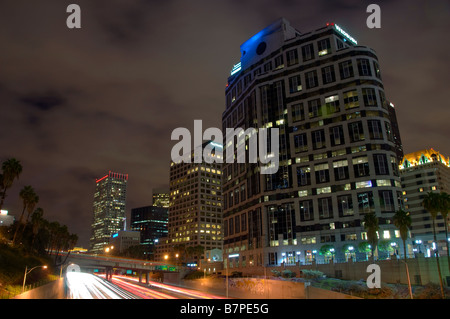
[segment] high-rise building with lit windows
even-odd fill
[[[154,260],[155,250],[155,246],[161,238],[166,237],[168,232],[168,208],[154,205],[150,206],[146,206],[131,209],[131,213],[130,226],[131,230],[138,231],[140,232],[140,244],[144,251],[145,259]]]
[[[99,254],[104,252],[104,247],[109,244],[109,241],[112,235],[124,229],[126,214],[126,191],[128,178],[128,174],[123,174],[109,171],[109,173],[95,181],[96,185],[94,197],[93,212],[93,217],[91,229],[90,248],[90,252]]]
[[[169,190],[165,188],[154,188],[152,192],[152,205],[154,206],[168,208],[169,206]]]
[[[172,161],[170,165],[169,204],[168,234],[166,238],[160,239],[157,248],[156,260],[164,260],[164,256],[169,256],[175,247],[182,245],[189,247],[201,246],[205,251],[215,249],[222,249],[223,234],[222,225],[222,179],[221,163],[201,161],[194,160],[194,152],[192,152],[190,159],[191,163],[180,162],[179,163]],[[189,256],[188,262],[199,262],[202,256],[197,255]],[[202,145],[202,149],[211,142],[207,142]],[[212,156],[216,156],[213,151]]]
[[[423,200],[425,195],[429,192],[439,193],[444,192],[450,194],[450,158],[445,156],[438,151],[431,148],[406,154],[403,159],[400,165],[400,173],[404,204],[404,209],[411,214],[412,224],[410,229],[415,251],[423,253],[429,256],[433,256],[433,250],[432,246],[433,238],[433,221],[429,212],[423,206]],[[445,224],[450,222],[444,220],[441,214],[438,214],[435,221],[438,243],[438,247],[441,253],[446,254],[445,231]]]
[[[260,174],[260,164],[223,164],[224,230],[224,259],[231,268],[240,268],[250,271],[250,267],[257,266],[305,263],[322,260],[329,257],[320,255],[321,248],[326,247],[336,261],[351,258],[358,260],[367,258],[366,254],[358,252],[358,244],[368,239],[362,220],[367,212],[375,212],[379,219],[380,228],[379,235],[380,240],[401,242],[399,234],[389,220],[402,205],[396,140],[394,139],[393,124],[395,117],[390,116],[378,59],[374,50],[358,43],[344,28],[330,22],[315,31],[301,32],[292,27],[286,19],[280,19],[253,36],[240,46],[241,58],[232,68],[225,91],[226,108],[222,116],[223,132],[228,128],[279,128],[279,168],[277,173],[269,175]]]

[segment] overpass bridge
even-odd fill
[[[73,271],[74,267],[69,265],[73,264],[79,266],[79,268],[85,272],[92,272],[104,270],[106,275],[106,279],[110,280],[114,271],[118,269],[135,272],[139,275],[139,280],[141,281],[143,275],[146,275],[147,283],[149,278],[150,273],[158,272],[178,274],[183,267],[166,263],[135,259],[131,259],[112,256],[93,255],[76,253],[60,253],[63,259],[67,257],[65,265],[68,267],[68,271]]]

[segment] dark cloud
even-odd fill
[[[32,107],[42,111],[48,111],[61,106],[65,103],[65,99],[59,94],[55,92],[45,92],[41,94],[39,93],[32,93],[25,96],[20,99],[20,101]]]
[[[0,161],[12,156],[20,159],[24,167],[23,174],[8,195],[6,203],[14,215],[20,210],[20,201],[17,194],[24,185],[34,185],[47,218],[69,225],[69,230],[79,234],[82,245],[88,246],[95,179],[111,170],[129,174],[127,212],[133,207],[151,204],[151,188],[167,185],[171,146],[170,133],[177,127],[192,128],[194,119],[202,119],[204,127],[221,127],[221,115],[224,109],[224,89],[230,69],[240,58],[240,45],[263,28],[283,16],[299,31],[306,32],[322,27],[327,22],[339,23],[363,45],[371,46],[378,54],[387,97],[395,104],[406,153],[431,146],[445,154],[450,154],[448,119],[450,115],[447,100],[449,78],[448,63],[449,42],[447,32],[450,26],[450,3],[444,0],[428,1],[411,0],[378,1],[382,11],[382,28],[378,30],[366,28],[366,8],[370,1],[351,0],[329,1],[254,0],[240,1],[177,0],[165,1],[123,0],[79,0],[75,1],[47,0],[32,1],[18,0],[0,2],[0,58],[2,62],[0,76]],[[66,27],[66,7],[71,3],[78,3],[82,10],[82,29],[72,31]]]

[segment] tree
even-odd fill
[[[393,222],[395,226],[399,229],[401,238],[403,242],[404,258],[406,263],[407,256],[406,249],[406,241],[408,237],[408,232],[411,226],[411,221],[412,223],[411,217],[409,213],[401,209],[397,211],[393,217]]]
[[[326,261],[327,260],[331,257],[332,260],[335,251],[334,246],[327,244],[323,245],[322,245],[319,250],[319,254],[324,256]]]
[[[0,202],[0,210],[2,209],[6,194],[7,189],[11,187],[13,183],[14,179],[18,178],[22,171],[22,167],[21,162],[14,158],[12,158],[7,160],[2,163],[2,174],[0,174],[0,185],[2,190]]]
[[[178,260],[179,260],[183,263],[185,263],[187,259],[187,248],[185,244],[178,244],[174,246],[173,249],[175,255],[178,254]]]
[[[198,245],[194,247],[194,253],[197,257],[198,259],[198,261],[203,254],[204,254],[204,250],[205,250],[204,246]]]
[[[408,267],[407,261],[406,246],[406,241],[408,237],[408,232],[411,226],[412,221],[409,212],[403,211],[405,210],[399,209],[395,214],[393,218],[393,222],[395,226],[399,229],[401,238],[403,242],[404,258],[406,275],[408,280],[408,286],[411,299],[413,299],[412,291],[411,286]]]
[[[440,194],[441,200],[440,204],[441,204],[440,212],[443,217],[445,226],[445,234],[447,250],[447,253],[448,265],[450,271],[450,252],[449,248],[448,231],[448,215],[450,208],[450,196],[449,194],[445,192],[441,192]]]
[[[51,255],[53,250],[56,249],[57,235],[60,225],[57,221],[52,222],[48,223],[47,228],[47,229],[49,233],[49,239],[47,245],[47,251],[49,255]]]
[[[436,235],[435,220],[441,208],[441,203],[442,199],[438,193],[429,192],[424,196],[422,204],[425,209],[429,212],[432,218],[433,232],[435,246],[434,250],[438,271],[440,282],[441,294],[442,298],[445,298],[443,286],[442,277],[439,261],[437,241]]]
[[[374,261],[374,252],[377,246],[378,240],[377,232],[379,229],[379,225],[378,218],[374,212],[370,212],[370,213],[365,214],[363,220],[364,228],[366,229],[367,233],[368,242],[371,246],[372,257],[372,261]]]
[[[355,257],[356,259],[355,248],[352,244],[344,244],[341,249],[341,251],[344,253],[345,259],[347,262],[349,259],[354,260]],[[367,242],[366,243],[368,246]]]
[[[33,213],[31,217],[31,220],[33,237],[31,245],[31,247],[29,248],[33,249],[34,243],[39,230],[44,223],[43,215],[44,213],[43,209],[39,207]]]
[[[22,233],[21,233],[23,236],[23,232],[24,232],[30,216],[31,214],[34,210],[35,206],[39,201],[39,196],[34,193],[33,196],[31,193],[30,195],[26,209],[28,214],[23,225]],[[39,208],[37,209],[41,209],[43,208]]]
[[[366,257],[366,259],[368,259],[367,255],[370,251],[371,253],[371,246],[367,241],[363,241],[358,244],[358,251],[361,253],[365,253]]]
[[[24,186],[24,188],[20,191],[19,195],[23,202],[23,209],[20,217],[19,222],[17,225],[13,239],[13,244],[15,244],[18,237],[19,229],[23,222],[23,217],[26,209],[28,209],[29,214],[31,210],[33,210],[36,203],[38,202],[39,198],[34,191],[32,187],[28,185],[29,186]]]
[[[187,260],[192,261],[197,260],[197,262],[198,262],[203,254],[205,249],[204,247],[200,245],[195,245],[197,246],[187,246],[185,249]],[[197,259],[194,258],[196,257]]]

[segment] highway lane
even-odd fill
[[[69,272],[66,274],[68,291],[67,298],[72,299],[225,299],[225,297],[185,288],[165,284],[151,281],[147,283],[140,283],[138,279],[133,277],[113,275],[111,283],[105,279],[103,274],[99,276],[87,273],[79,272]]]
[[[112,282],[122,288],[144,299],[226,299],[225,297],[211,294],[191,289],[184,288],[161,283],[152,281],[145,283],[139,283],[138,279],[133,277],[113,275]]]
[[[66,297],[69,299],[139,299],[141,298],[117,286],[98,276],[91,274],[80,272],[68,272],[66,275],[68,292]]]

